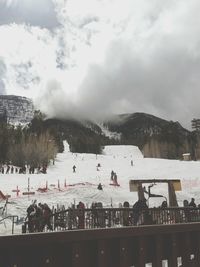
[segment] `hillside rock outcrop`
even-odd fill
[[[28,123],[32,120],[34,113],[34,108],[32,100],[28,98],[19,96],[11,95],[0,95],[0,117],[1,121],[4,120],[8,120],[6,121],[12,124],[19,123],[25,124],[23,123]]]

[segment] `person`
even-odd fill
[[[78,205],[77,204],[78,214],[78,229],[84,229],[85,227],[85,207],[84,203],[80,201]]]
[[[34,203],[30,205],[27,209],[28,226],[28,230],[30,234],[31,233],[34,232],[35,228],[35,222],[36,208],[36,204]]]
[[[131,166],[133,166],[133,160],[131,160]]]
[[[14,171],[14,167],[12,165],[11,169],[11,173],[12,175]]]
[[[114,172],[113,183],[116,185],[118,185],[117,176],[116,172],[115,174]]]
[[[97,189],[99,190],[103,190],[101,183],[99,183]]]
[[[125,201],[123,204],[123,208],[127,209],[123,211],[123,226],[129,226],[129,210],[126,210],[130,207],[129,202]]]
[[[42,232],[47,224],[48,229],[52,231],[53,229],[52,225],[51,224],[51,216],[52,212],[48,205],[45,203],[43,205],[43,220],[41,230],[42,230]]]
[[[43,206],[40,202],[37,207],[36,205],[36,209],[35,218],[36,216],[35,223],[35,229],[38,233],[39,232],[42,230],[43,220]]]
[[[139,199],[138,202],[137,200],[133,206],[133,221],[134,225],[138,225],[140,216],[142,213],[143,208],[144,210],[148,209],[148,207],[146,203],[146,199]],[[146,217],[146,213],[145,212],[144,220],[145,220],[147,216]]]
[[[8,174],[10,169],[10,166],[8,164],[7,167],[6,174]]]
[[[73,173],[77,172],[76,171],[76,166],[75,165],[71,168],[73,168]]]
[[[161,208],[167,208],[167,201],[163,201],[161,205]]]
[[[193,198],[191,198],[191,202],[189,203],[189,207],[197,208],[196,207],[195,199]]]
[[[185,220],[186,222],[190,222],[191,220],[191,216],[190,212],[188,208],[189,208],[189,204],[188,200],[184,200],[183,203],[183,205],[185,209],[184,208]]]
[[[112,169],[111,174],[111,181],[113,181],[114,175],[114,171]]]
[[[97,227],[104,228],[105,226],[105,211],[103,210],[103,206],[102,202],[98,202],[96,203],[97,213]]]

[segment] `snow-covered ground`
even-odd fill
[[[198,205],[200,202],[200,196],[199,192],[200,184],[200,162],[157,159],[144,158],[138,148],[133,146],[106,146],[102,155],[88,154],[76,154],[69,152],[69,146],[65,142],[65,152],[58,155],[54,165],[50,165],[46,174],[0,174],[0,190],[5,194],[11,195],[8,206],[7,215],[17,215],[21,217],[25,217],[27,208],[35,198],[38,202],[47,203],[51,206],[58,204],[68,206],[75,202],[83,201],[89,208],[91,203],[101,201],[106,207],[112,205],[117,208],[120,202],[128,201],[132,205],[137,199],[137,193],[129,191],[129,180],[132,179],[158,178],[181,179],[182,183],[182,192],[177,192],[177,196],[180,206],[185,198],[190,200],[191,196],[195,198]],[[167,197],[167,185],[157,185],[152,188],[152,193],[162,194]],[[117,174],[120,187],[115,187],[110,185],[110,174],[113,169]],[[8,220],[0,224],[0,234],[10,233],[10,224]],[[21,192],[27,192],[28,180],[30,180],[30,190],[36,193],[32,196],[24,196]],[[48,180],[48,193],[38,193],[36,189],[45,187]],[[158,206],[164,199],[154,199],[154,202],[150,202],[150,206]],[[18,198],[12,190],[15,190],[18,185],[20,192]],[[100,181],[103,186],[103,191],[97,190],[97,186]],[[76,165],[76,173],[73,173],[72,165]],[[5,201],[1,201],[0,206],[3,206]],[[101,167],[96,169],[99,162]],[[131,159],[134,163],[131,167]],[[60,185],[60,191],[58,188],[58,182]],[[17,230],[21,232],[21,227]]]

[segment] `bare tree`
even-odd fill
[[[44,133],[40,134],[41,135],[32,134],[28,136],[23,136],[20,143],[10,146],[8,154],[9,158],[12,162],[14,164],[18,166],[22,166],[26,164],[36,167],[42,165],[46,164],[46,165],[51,161],[49,160],[54,160],[58,151],[58,149],[55,142],[53,138],[48,131]]]

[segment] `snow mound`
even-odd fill
[[[103,151],[103,155],[119,156],[126,157],[130,157],[134,159],[142,159],[143,157],[142,153],[141,152],[138,147],[129,145],[125,146],[126,145],[113,145],[111,146],[105,146],[104,150]]]

